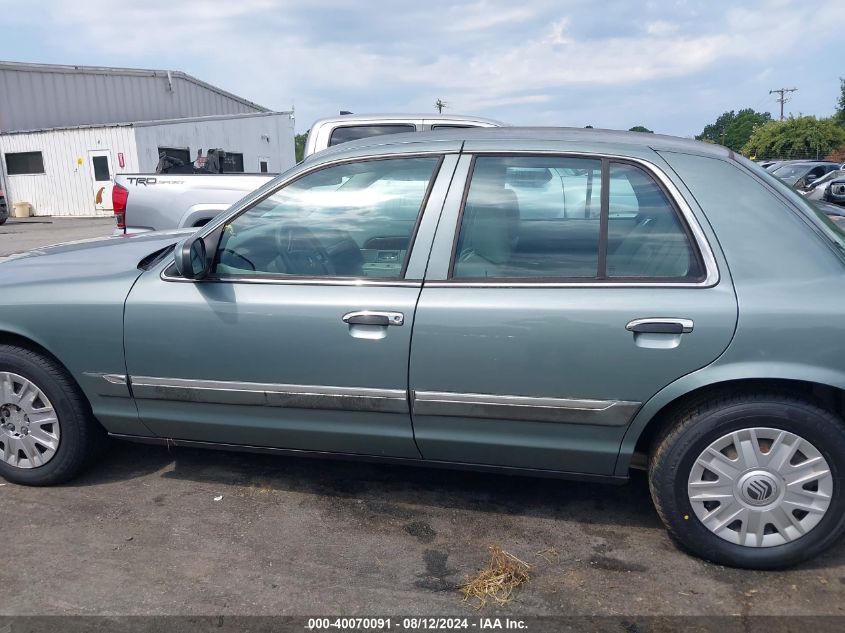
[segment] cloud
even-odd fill
[[[787,60],[797,56],[807,59],[839,36],[835,20],[806,20],[806,8],[799,0],[756,1],[739,7],[727,0],[635,3],[619,0],[596,3],[585,0],[530,0],[517,4],[500,0],[479,0],[471,3],[443,0],[404,6],[386,2],[361,2],[352,6],[345,0],[241,0],[237,2],[204,0],[75,0],[48,0],[36,10],[29,4],[2,0],[5,21],[39,31],[51,45],[56,62],[89,63],[179,68],[257,102],[283,110],[295,103],[301,124],[343,108],[374,111],[421,109],[430,112],[435,98],[444,98],[455,110],[506,119],[562,120],[588,106],[594,108],[593,122],[632,115],[618,109],[620,100],[641,104],[645,111],[661,112],[691,91],[711,90],[717,96],[727,77],[745,77],[747,82],[778,80]],[[814,15],[837,14],[838,0],[826,0],[815,5]]]

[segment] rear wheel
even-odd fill
[[[841,485],[845,474],[845,427],[838,417],[809,401],[776,395],[758,395],[722,399],[688,410],[660,437],[650,458],[649,483],[657,510],[675,540],[695,554],[721,564],[762,569],[786,566],[811,558],[835,542],[845,530],[845,501]]]
[[[0,345],[0,476],[12,482],[27,485],[49,485],[63,482],[77,475],[102,444],[105,432],[94,419],[84,398],[66,370],[48,357],[18,346]]]

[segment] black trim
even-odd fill
[[[598,262],[597,279],[602,280],[607,278],[607,258],[609,234],[609,179],[610,161],[606,158],[602,158],[601,163],[601,177],[600,210],[599,239],[597,256]]]
[[[113,438],[137,443],[173,447],[203,448],[207,449],[254,453],[273,454],[283,456],[383,463],[403,466],[439,468],[558,479],[622,485],[629,481],[628,476],[607,475],[504,466],[435,460],[358,454],[299,449],[291,449],[174,439],[173,438],[140,436],[108,433]]]
[[[700,283],[706,280],[708,272],[699,245],[675,199],[651,169],[644,166],[635,160],[624,157],[611,157],[586,154],[579,154],[547,152],[486,152],[466,153],[462,150],[461,155],[470,155],[472,160],[466,180],[453,238],[453,243],[451,259],[446,280],[437,280],[437,283],[453,283],[457,285],[471,283],[511,283],[517,286],[528,283],[555,283],[578,284],[589,286],[630,282],[671,284],[684,285]],[[546,157],[591,160],[601,162],[602,180],[598,266],[597,277],[509,277],[503,278],[481,277],[454,277],[454,268],[456,263],[457,249],[464,213],[476,162],[479,157],[503,157],[507,158],[530,157]],[[609,229],[609,187],[610,167],[614,164],[626,165],[641,170],[658,187],[679,221],[700,271],[700,275],[695,277],[606,277],[607,244]]]
[[[465,181],[455,230],[453,234],[453,239],[450,263],[447,274],[447,278],[451,280],[454,275],[454,269],[457,259],[457,252],[460,236],[467,201],[473,177],[478,155],[473,153]],[[462,152],[461,156],[465,155]]]

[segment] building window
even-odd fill
[[[261,173],[268,173],[268,162],[264,160],[261,160],[259,164],[260,172]]]
[[[39,151],[33,152],[9,153],[5,154],[7,174],[11,175],[41,174],[45,173],[42,153]]]
[[[96,156],[92,158],[92,162],[94,171],[94,179],[98,182],[110,181],[109,158],[105,156]]]
[[[237,153],[225,152],[225,154],[222,158],[222,169],[223,173],[243,173],[244,171],[243,153]]]

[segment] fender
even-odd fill
[[[719,364],[718,362],[686,375],[663,388],[643,405],[628,427],[622,441],[614,474],[618,476],[625,476],[628,472],[637,442],[649,423],[666,406],[698,389],[738,380],[789,380],[813,383],[838,389],[845,389],[845,372],[834,369],[789,362],[735,362]]]
[[[200,203],[192,206],[188,208],[179,221],[178,228],[186,228],[198,226],[198,223],[206,223],[230,207],[230,204],[208,203]]]

